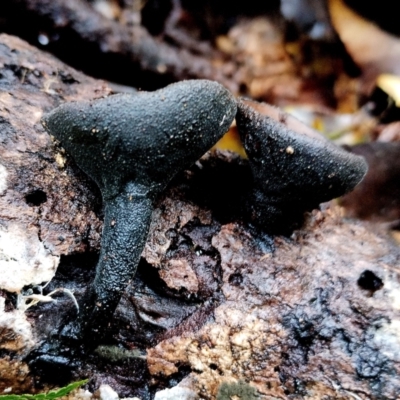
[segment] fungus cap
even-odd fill
[[[285,231],[289,225],[296,226],[301,221],[303,213],[317,207],[321,203],[340,196],[350,191],[360,182],[367,172],[367,165],[364,159],[348,152],[330,142],[317,132],[275,107],[262,103],[241,99],[238,103],[238,109],[236,120],[239,133],[249,160],[253,175],[254,185],[251,201],[249,200],[250,218],[259,225],[275,226],[274,230]]]
[[[205,80],[189,80],[173,84],[154,92],[139,92],[135,94],[121,94],[89,102],[66,103],[53,110],[43,118],[43,126],[61,142],[63,146],[73,157],[77,163],[100,187],[105,198],[113,197],[119,193],[124,182],[133,181],[137,184],[149,187],[156,193],[162,189],[174,175],[178,171],[188,167],[199,158],[228,130],[236,112],[236,102],[230,92],[218,83]]]

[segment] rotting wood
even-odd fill
[[[108,382],[120,395],[151,399],[157,390],[177,383],[192,388],[204,398],[213,400],[222,382],[246,381],[258,390],[262,397],[320,399],[327,395],[341,400],[356,396],[363,399],[395,399],[400,391],[399,292],[399,247],[380,226],[354,221],[344,220],[337,207],[313,212],[304,227],[289,238],[274,237],[275,252],[265,254],[240,219],[239,197],[248,189],[248,168],[245,162],[225,153],[205,158],[175,181],[157,206],[149,237],[138,274],[122,300],[114,318],[110,341],[133,351],[123,361],[114,354],[116,362],[97,354],[79,365],[70,379],[89,376],[91,389]],[[6,171],[0,199],[0,214],[2,225],[17,224],[36,233],[45,247],[54,255],[65,255],[57,275],[48,287],[49,291],[62,285],[74,288],[77,296],[82,294],[96,262],[93,251],[98,250],[101,226],[101,207],[97,189],[74,164],[69,156],[53,143],[38,123],[41,115],[63,101],[90,99],[110,94],[104,83],[86,77],[16,38],[0,35],[1,88],[0,101],[0,161]],[[47,337],[53,328],[59,326],[64,309],[73,308],[73,303],[59,299],[58,303],[49,303],[30,308],[28,312],[37,340]],[[2,352],[0,367],[7,370],[7,375],[0,372],[0,390],[13,386],[14,391],[35,391],[25,363],[17,361],[22,353],[12,353],[15,362],[7,368],[9,358]],[[368,286],[358,279],[367,269],[384,284]],[[0,292],[5,299],[7,312],[14,312],[10,293]]]

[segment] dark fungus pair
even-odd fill
[[[133,95],[117,95],[87,103],[70,103],[61,105],[43,118],[43,125],[48,132],[56,137],[76,162],[97,184],[101,190],[105,208],[105,214],[100,256],[94,282],[82,301],[80,314],[67,335],[95,343],[102,335],[111,318],[128,283],[134,276],[147,236],[155,199],[176,173],[187,168],[215,144],[229,128],[235,116],[239,132],[249,159],[254,178],[254,188],[248,202],[250,220],[270,231],[322,202],[338,196],[352,189],[364,176],[367,168],[363,159],[346,152],[332,144],[310,129],[292,129],[292,119],[270,106],[245,100],[236,101],[232,94],[218,83],[204,80],[182,81],[155,92],[139,92]]]

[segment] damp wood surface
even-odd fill
[[[223,383],[234,392],[240,386],[251,385],[262,399],[396,399],[400,392],[400,290],[399,267],[400,249],[384,226],[344,218],[340,208],[333,203],[309,214],[304,226],[289,237],[273,237],[275,251],[267,251],[260,238],[255,237],[242,221],[239,197],[248,189],[249,169],[246,161],[230,153],[215,152],[204,157],[189,170],[177,176],[156,204],[149,236],[137,274],[120,302],[105,344],[64,378],[54,370],[40,376],[30,370],[24,359],[34,347],[60,325],[64,313],[74,313],[74,305],[68,298],[59,296],[56,303],[41,303],[24,311],[16,308],[16,293],[26,294],[25,289],[52,279],[45,292],[61,287],[71,289],[79,299],[94,275],[102,225],[102,204],[99,191],[40,125],[41,116],[62,102],[100,98],[112,92],[106,83],[87,77],[17,38],[2,34],[0,38],[0,178],[1,283],[0,300],[0,392],[12,386],[13,393],[36,392],[60,384],[63,379],[70,381],[89,378],[88,388],[93,392],[102,384],[108,384],[121,396],[152,400],[156,392],[179,385],[202,399],[215,399]],[[15,263],[26,267],[25,281],[17,283],[13,269]],[[16,263],[11,252],[14,243],[24,244]]]

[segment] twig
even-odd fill
[[[160,74],[168,74],[175,80],[179,80],[191,78],[204,78],[219,81],[232,91],[237,93],[237,84],[230,79],[221,69],[217,68],[206,58],[194,55],[185,50],[180,50],[154,38],[141,26],[135,26],[128,28],[115,21],[105,18],[86,2],[82,0],[1,0],[0,5],[0,15],[10,7],[19,6],[20,10],[39,18],[42,26],[52,26],[60,36],[73,33],[76,39],[76,48],[84,43],[95,47],[98,54],[105,58],[118,56],[133,64],[137,64],[144,70]]]

